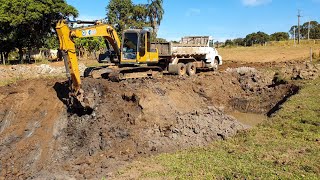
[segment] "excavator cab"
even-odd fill
[[[151,34],[149,30],[143,29],[132,29],[124,31],[123,35],[122,44],[121,64],[146,64],[157,63],[158,61],[158,53],[156,49],[154,50],[151,49]]]

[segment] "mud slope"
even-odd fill
[[[51,164],[50,159],[55,158],[50,156],[55,149],[54,137],[57,133],[58,123],[60,119],[62,123],[67,121],[66,117],[66,113],[64,109],[64,104],[56,98],[55,90],[51,88],[54,82],[52,80],[32,81],[25,80],[20,82],[17,84],[0,88],[1,93],[0,98],[0,152],[1,162],[0,167],[2,176],[7,178],[21,176],[23,177],[30,176],[37,173]]]
[[[85,91],[99,91],[99,104],[92,114],[80,116],[68,113],[61,99],[66,95],[66,87],[64,83],[56,80],[36,80],[22,81],[17,84],[4,87],[0,87],[0,175],[5,178],[21,178],[56,179],[77,178],[99,179],[106,177],[119,168],[138,157],[148,156],[160,153],[174,151],[194,146],[204,146],[215,140],[228,138],[240,130],[248,128],[223,112],[236,109],[242,111],[266,113],[282,99],[293,87],[288,84],[276,84],[272,82],[273,76],[266,76],[253,69],[232,69],[222,73],[205,72],[191,78],[187,77],[165,76],[160,79],[127,81],[115,83],[104,80],[85,79],[83,83]]]

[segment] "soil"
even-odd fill
[[[68,93],[67,83],[63,79],[40,79],[24,80],[0,88],[0,176],[6,179],[98,179],[111,176],[120,168],[140,157],[147,157],[161,153],[170,152],[192,147],[205,146],[216,140],[223,140],[251,127],[241,123],[226,113],[233,111],[269,114],[271,110],[275,111],[279,109],[282,101],[298,91],[298,87],[286,81],[281,81],[279,73],[284,75],[303,78],[313,78],[319,76],[318,68],[312,65],[305,65],[298,63],[291,64],[279,63],[274,66],[280,68],[278,73],[261,70],[271,66],[263,64],[254,64],[246,66],[236,64],[227,68],[222,67],[220,72],[202,72],[192,77],[164,76],[158,79],[145,79],[125,81],[118,83],[108,81],[104,79],[93,79],[87,78],[83,80],[83,88],[85,92],[95,92],[97,104],[93,112],[82,113],[77,111],[68,111],[65,104]]]
[[[54,62],[56,63],[47,64],[35,65],[37,64],[21,65],[1,66],[0,67],[0,73],[1,81],[9,81],[15,79],[37,78],[46,77],[60,77],[65,76],[65,68],[63,62]],[[79,69],[82,75],[86,67],[83,63],[82,63],[79,64]]]
[[[310,48],[312,48],[313,55],[314,59],[319,58],[320,52],[320,48],[319,44],[312,44],[308,45],[288,46],[278,47],[280,46],[264,46],[246,47],[224,48],[218,48],[219,54],[224,58],[222,59],[230,61],[261,62],[286,62],[296,60],[305,60],[309,61],[310,57]]]

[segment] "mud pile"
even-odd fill
[[[77,178],[99,179],[109,176],[119,168],[137,158],[165,152],[170,152],[191,147],[209,145],[213,140],[225,139],[248,127],[240,123],[235,119],[225,114],[226,111],[239,110],[266,113],[271,109],[289,93],[292,88],[290,84],[274,84],[272,75],[265,75],[253,69],[242,71],[231,69],[230,71],[218,73],[212,72],[200,73],[193,77],[187,77],[165,76],[161,79],[135,80],[116,83],[105,80],[85,79],[83,83],[85,91],[97,91],[99,103],[92,113],[83,114],[67,112],[63,99],[68,94],[65,82],[57,80],[25,80],[18,83],[0,88],[0,176],[6,178],[34,178],[38,179],[55,178],[60,179]]]

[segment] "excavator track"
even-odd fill
[[[161,77],[162,75],[162,71],[163,71],[160,67],[156,66],[136,67],[132,67],[112,68],[108,67],[104,66],[106,67],[88,68],[85,72],[85,77],[89,77],[98,79],[99,78],[109,79],[110,80],[114,82],[119,82],[124,80],[135,79],[145,79],[157,77]]]

